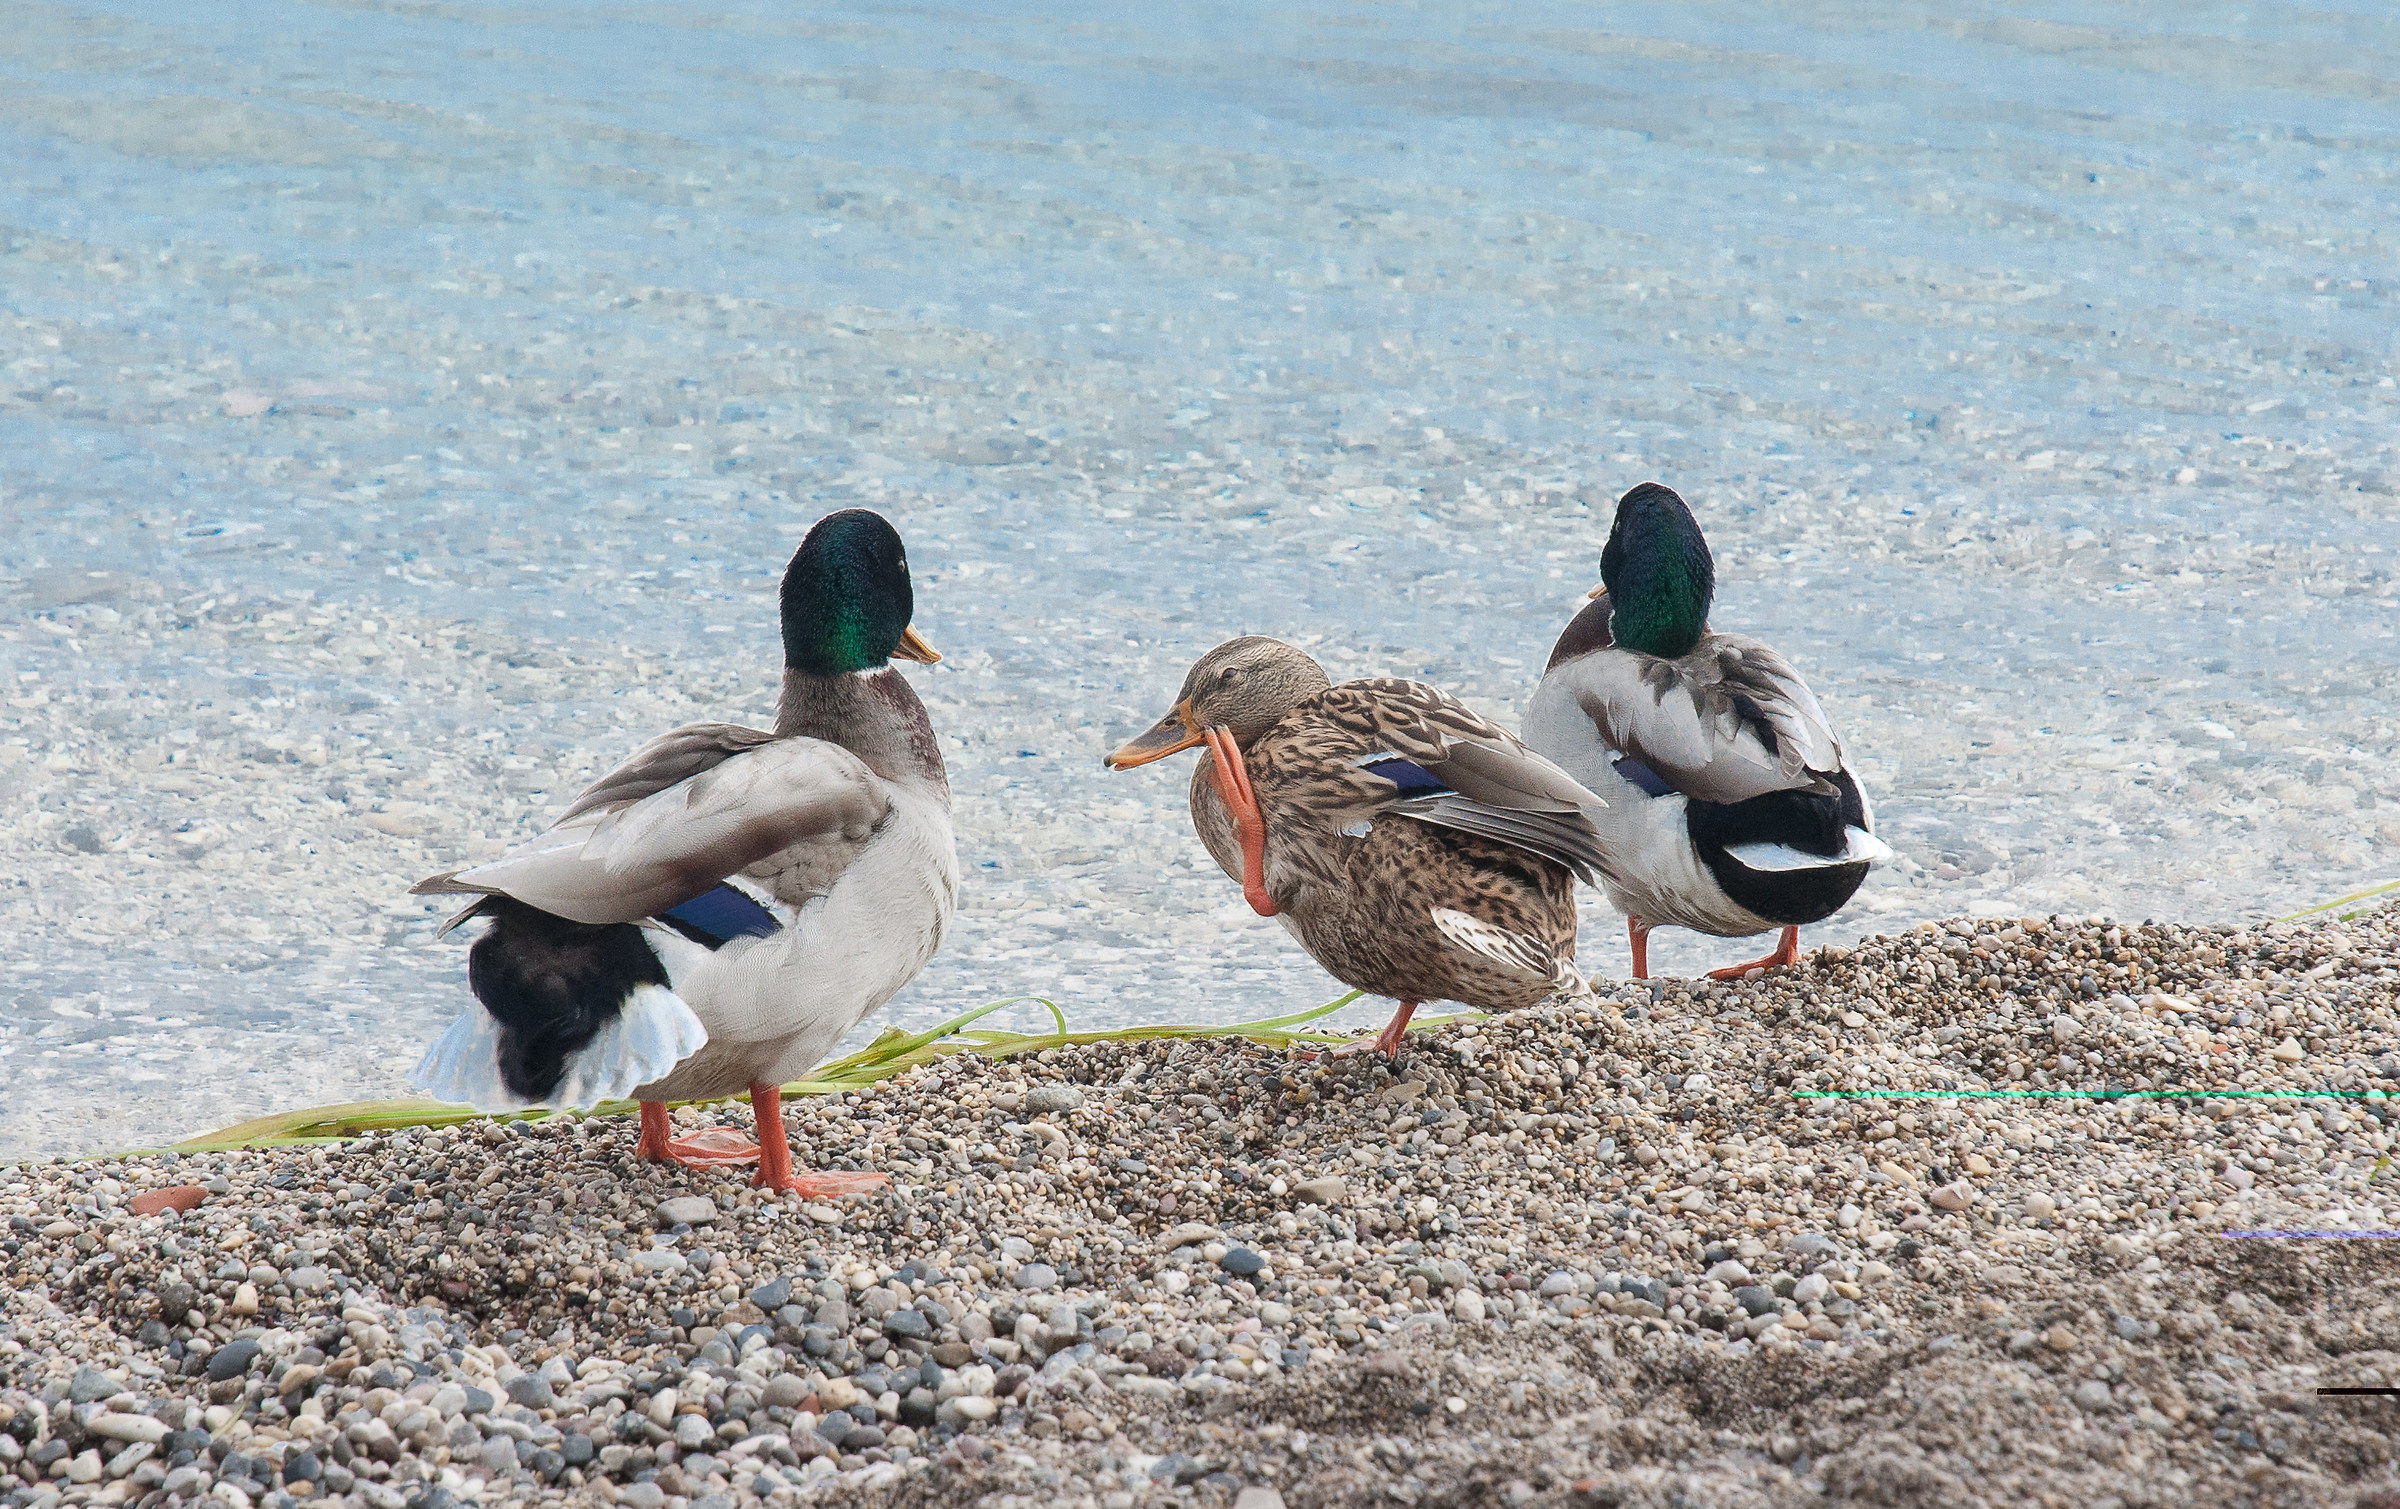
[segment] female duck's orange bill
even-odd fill
[[[1146,764],[1200,744],[1204,741],[1205,735],[1193,718],[1188,700],[1177,704],[1174,709],[1151,728],[1108,755],[1104,762],[1111,770],[1123,770]]]

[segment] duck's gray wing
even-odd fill
[[[1788,662],[1769,646],[1739,635],[1710,634],[1684,656],[1669,661],[1611,646],[1553,665],[1544,678],[1545,685],[1562,683],[1591,724],[1594,734],[1614,755],[1637,763],[1677,792],[1701,800],[1728,804],[1786,789],[1834,794],[1825,777],[1846,768],[1842,745],[1813,694]]]
[[[489,863],[429,878],[412,888],[412,894],[500,894],[581,923],[631,922],[661,914],[764,859],[805,844],[850,851],[864,844],[891,805],[882,783],[858,758],[836,744],[810,738],[784,738],[734,725],[704,724],[680,728],[653,740],[583,793],[552,828]]]

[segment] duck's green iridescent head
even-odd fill
[[[1713,560],[1701,530],[1681,497],[1664,485],[1643,482],[1621,497],[1601,561],[1602,582],[1610,600],[1612,636],[1618,645],[1659,658],[1675,658],[1690,651],[1704,633],[1714,587]]]
[[[926,663],[938,661],[938,653],[911,629],[913,597],[903,542],[888,521],[869,509],[847,509],[825,516],[808,531],[787,567],[781,585],[781,619],[787,668],[811,675],[833,676],[879,669],[894,657]]]

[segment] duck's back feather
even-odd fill
[[[1305,701],[1258,741],[1257,755],[1270,773],[1278,808],[1329,834],[1394,816],[1479,835],[1529,851],[1588,876],[1598,867],[1598,838],[1584,812],[1601,800],[1509,733],[1434,687],[1398,678],[1371,678],[1338,684]]]
[[[683,727],[650,742],[579,797],[558,824],[491,863],[430,878],[414,887],[411,894],[474,893],[509,896],[566,919],[593,924],[639,921],[693,900],[726,878],[768,858],[802,848],[825,851],[807,870],[838,873],[890,809],[889,793],[860,760],[838,745],[812,738],[782,738],[729,724]]]
[[[1844,752],[1819,703],[1794,668],[1773,648],[1741,635],[1708,633],[1687,653],[1670,661],[1628,650],[1588,630],[1591,619],[1605,620],[1608,603],[1604,595],[1587,606],[1563,636],[1543,681],[1568,691],[1603,743],[1696,800],[1732,803],[1780,790],[1803,789],[1832,794],[1826,775],[1845,768]]]

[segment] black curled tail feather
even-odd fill
[[[580,924],[507,897],[492,896],[481,909],[491,922],[469,954],[469,982],[474,995],[501,1027],[498,1070],[510,1092],[529,1102],[546,1099],[562,1080],[568,1058],[586,1046],[621,1012],[628,998],[640,985],[670,986],[666,970],[634,924]]]
[[[1782,843],[1809,853],[1831,856],[1842,854],[1847,842],[1845,827],[1866,827],[1864,801],[1849,772],[1815,773],[1833,788],[1832,795],[1800,789],[1773,792],[1732,804],[1690,800],[1685,813],[1687,832],[1701,860],[1730,899],[1766,921],[1784,925],[1816,923],[1838,911],[1862,885],[1871,867],[1863,863],[1771,872],[1750,871],[1726,852],[1729,846],[1763,842]]]

